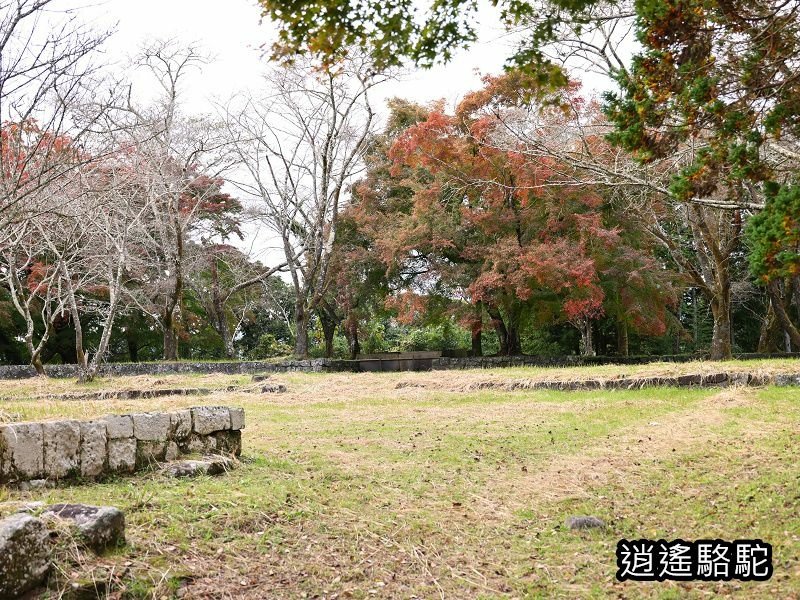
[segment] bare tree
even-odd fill
[[[51,0],[0,0],[0,182],[0,276],[8,288],[12,303],[25,322],[24,340],[33,365],[39,374],[44,374],[41,356],[58,320],[68,319],[69,288],[74,284],[73,270],[81,260],[80,250],[83,238],[71,216],[81,198],[80,171],[95,158],[81,147],[85,138],[107,107],[107,101],[102,103],[97,70],[91,59],[110,33],[97,33],[82,25],[72,12],[56,10]]]
[[[191,235],[202,227],[204,219],[224,218],[225,206],[210,205],[221,199],[222,173],[227,166],[221,159],[222,138],[212,122],[204,117],[189,117],[183,114],[180,94],[182,83],[191,70],[200,68],[204,60],[196,47],[181,48],[169,42],[156,42],[144,48],[135,61],[136,66],[146,71],[161,87],[161,93],[155,102],[141,106],[128,95],[127,103],[119,111],[122,116],[117,124],[119,146],[128,149],[129,168],[137,174],[137,187],[146,200],[146,225],[138,243],[138,252],[147,259],[142,261],[145,267],[126,290],[139,309],[149,316],[163,331],[165,360],[176,360],[178,353],[178,328],[189,260],[188,248]]]
[[[52,0],[0,0],[0,141],[0,233],[4,227],[27,217],[36,203],[27,202],[28,198],[47,188],[51,189],[62,178],[68,175],[86,158],[79,153],[73,153],[70,160],[65,160],[64,149],[66,143],[76,148],[105,108],[104,103],[97,101],[101,95],[92,58],[110,32],[96,33],[80,23],[76,14],[55,10]],[[75,108],[91,98],[97,111],[76,115]]]
[[[296,295],[295,316],[296,335],[295,354],[302,357],[308,356],[308,329],[311,316],[319,306],[330,283],[329,267],[338,225],[338,216],[347,200],[348,185],[363,167],[362,157],[376,118],[369,97],[373,87],[385,79],[382,74],[376,73],[367,58],[357,56],[323,69],[301,58],[291,66],[274,69],[266,78],[268,88],[261,97],[239,96],[225,108],[228,136],[234,156],[240,161],[244,174],[233,182],[241,191],[257,200],[256,209],[266,226],[279,240]]]
[[[131,172],[124,160],[105,159],[97,169],[86,178],[86,190],[80,213],[75,215],[77,233],[84,242],[81,249],[80,271],[67,279],[67,302],[75,329],[76,351],[79,381],[92,381],[107,353],[116,317],[130,304],[126,286],[132,273],[143,269],[141,257],[137,257],[136,248],[145,232],[145,220],[148,213],[148,198],[140,193],[135,172]],[[85,346],[81,315],[92,314],[100,318],[100,337],[96,348],[91,353]]]
[[[8,243],[2,249],[2,263],[0,267],[0,275],[9,292],[13,306],[25,322],[24,342],[29,354],[31,364],[41,376],[45,375],[41,357],[43,350],[53,332],[57,318],[64,316],[66,311],[66,295],[63,286],[64,261],[76,260],[74,248],[68,247],[60,248],[59,256],[51,255],[49,246],[40,233],[46,227],[42,220],[26,220],[7,228]],[[37,331],[37,318],[41,321],[41,329]]]
[[[24,338],[33,365],[40,375],[44,375],[41,356],[57,321],[71,321],[74,328],[78,376],[81,381],[93,380],[107,351],[113,326],[121,304],[128,271],[132,268],[131,246],[141,233],[142,218],[147,207],[138,191],[130,186],[131,174],[123,164],[105,159],[85,164],[66,181],[59,181],[57,192],[45,187],[41,194],[29,196],[28,201],[39,200],[33,216],[9,226],[10,240],[0,255],[0,274],[10,293],[12,302],[26,324]],[[94,352],[89,352],[85,345],[82,319],[90,315],[100,318],[100,340]]]

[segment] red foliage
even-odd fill
[[[46,281],[49,279],[53,272],[54,267],[41,261],[36,261],[30,266],[26,275],[25,285],[31,294],[42,294],[47,292],[47,285]]]
[[[74,147],[69,137],[52,133],[42,129],[33,118],[22,122],[5,122],[0,125],[0,178],[21,189],[27,184],[36,179],[57,163],[78,162],[82,157],[80,151]]]
[[[520,116],[542,136],[575,126],[576,113],[589,120],[598,118],[598,104],[579,97],[579,84],[573,83],[563,90],[540,92],[522,73],[484,78],[485,88],[467,95],[450,115],[441,102],[417,113],[427,117],[390,138],[385,157],[372,158],[370,173],[355,189],[358,201],[347,211],[369,243],[372,252],[401,283],[390,304],[405,322],[417,318],[423,309],[427,288],[451,298],[503,308],[508,315],[523,306],[542,322],[557,318],[572,322],[608,314],[646,333],[664,332],[667,319],[666,306],[676,298],[670,282],[650,253],[629,216],[620,214],[605,201],[602,188],[578,184],[581,174],[551,156],[530,153],[501,125],[501,116]],[[608,143],[599,135],[581,140],[601,156],[607,149]],[[462,306],[462,323],[474,326],[475,309]],[[526,113],[533,95],[541,108],[534,117]]]
[[[497,125],[497,117],[479,111],[495,97],[498,89],[511,93],[505,78],[489,78],[485,89],[467,96],[451,117],[439,106],[433,108],[427,120],[402,132],[388,153],[393,162],[392,175],[399,176],[404,168],[425,169],[436,177],[435,183],[415,192],[413,213],[414,227],[402,227],[384,251],[392,256],[423,247],[426,254],[449,250],[454,259],[478,264],[477,273],[467,288],[473,302],[490,300],[499,294],[511,295],[523,303],[542,293],[560,296],[564,317],[597,316],[602,312],[603,293],[592,253],[595,248],[605,248],[619,243],[617,231],[604,227],[599,211],[603,201],[594,190],[576,186],[553,186],[552,179],[567,168],[551,159],[533,160],[516,148],[502,149],[490,142]]]

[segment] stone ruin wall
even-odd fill
[[[162,375],[185,373],[253,374],[296,371],[307,372],[353,372],[382,369],[367,368],[364,363],[376,363],[376,360],[345,360],[318,358],[317,359],[291,360],[280,362],[256,361],[118,363],[101,364],[100,373],[105,376]],[[561,367],[615,364],[644,364],[654,362],[691,362],[705,358],[699,355],[607,357],[567,355],[563,356],[527,356],[443,357],[422,359],[414,370],[444,370],[532,366],[541,367]],[[36,371],[29,365],[0,365],[0,379],[18,379],[36,377]],[[44,366],[47,376],[58,378],[77,377],[76,366],[68,364],[49,364]],[[734,358],[744,360],[779,358],[794,358],[800,361],[800,354],[735,354]],[[387,364],[393,359],[384,359]]]
[[[174,460],[187,453],[237,455],[241,454],[241,431],[244,427],[244,409],[238,408],[204,406],[168,412],[109,415],[90,421],[65,420],[0,424],[0,485],[12,485],[32,480],[99,479],[109,475],[130,473],[149,467],[158,462]]]

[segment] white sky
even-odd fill
[[[277,34],[277,24],[260,18],[260,9],[254,0],[102,0],[59,0],[58,8],[75,9],[79,19],[99,29],[116,28],[116,33],[106,42],[107,62],[123,70],[129,58],[147,41],[153,39],[171,39],[187,45],[194,44],[211,59],[200,72],[192,73],[184,82],[182,97],[186,112],[214,113],[214,100],[224,101],[240,91],[260,85],[260,76],[268,67],[268,51]],[[510,53],[511,47],[493,11],[484,5],[480,18],[482,39],[468,50],[458,52],[450,63],[427,70],[411,70],[398,81],[388,82],[376,88],[373,103],[381,115],[385,115],[385,100],[397,96],[424,103],[443,98],[452,106],[467,92],[481,87],[480,74],[501,72],[504,60]],[[237,243],[246,253],[270,265],[283,254],[273,246],[272,235],[251,223],[246,228],[245,243]],[[141,82],[134,77],[134,86],[155,85],[145,78]],[[141,88],[138,93],[146,95],[155,91]]]
[[[253,0],[110,0],[88,5],[86,0],[62,0],[62,6],[79,7],[81,18],[100,28],[116,26],[117,32],[106,45],[109,59],[124,64],[126,57],[134,53],[142,43],[152,38],[175,39],[187,44],[195,43],[213,59],[200,73],[187,82],[184,99],[191,110],[204,111],[211,110],[210,97],[226,98],[238,91],[257,84],[260,75],[269,63],[265,52],[276,38],[277,25],[268,21],[261,21],[259,8]],[[423,103],[444,97],[450,105],[465,93],[480,86],[479,73],[499,73],[511,49],[496,18],[496,12],[484,6],[480,16],[482,40],[467,51],[460,51],[450,63],[427,70],[414,70],[397,82],[391,82],[379,88],[378,96],[385,99],[396,95]]]
[[[277,34],[277,24],[261,19],[260,9],[254,0],[58,0],[57,8],[75,10],[79,19],[99,29],[116,28],[116,33],[106,42],[107,62],[121,70],[144,42],[154,39],[167,39],[194,45],[211,59],[201,72],[195,73],[185,79],[182,100],[187,112],[214,113],[214,100],[225,101],[236,93],[260,85],[260,75],[268,68],[268,51]],[[397,96],[423,103],[444,98],[449,106],[454,106],[464,94],[481,86],[480,74],[501,73],[505,58],[511,54],[513,45],[500,24],[495,10],[485,0],[481,0],[478,18],[480,39],[467,50],[457,51],[450,63],[427,70],[411,70],[398,81],[389,82],[377,88],[373,104],[381,115],[385,115],[385,100]],[[266,264],[271,264],[278,255],[270,246],[266,233],[250,225],[243,249]],[[149,94],[152,90],[140,89],[138,93]]]

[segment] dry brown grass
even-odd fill
[[[731,388],[714,394],[698,402],[691,411],[672,414],[645,424],[622,429],[612,434],[600,443],[586,448],[579,454],[560,456],[524,482],[523,494],[547,501],[591,498],[595,488],[608,484],[613,480],[630,480],[643,466],[652,467],[671,454],[686,448],[713,444],[725,436],[715,429],[725,423],[728,417],[726,413],[730,408],[752,406],[757,392],[751,389]],[[762,424],[760,428],[754,428],[748,436],[750,442],[771,434],[772,428]]]

